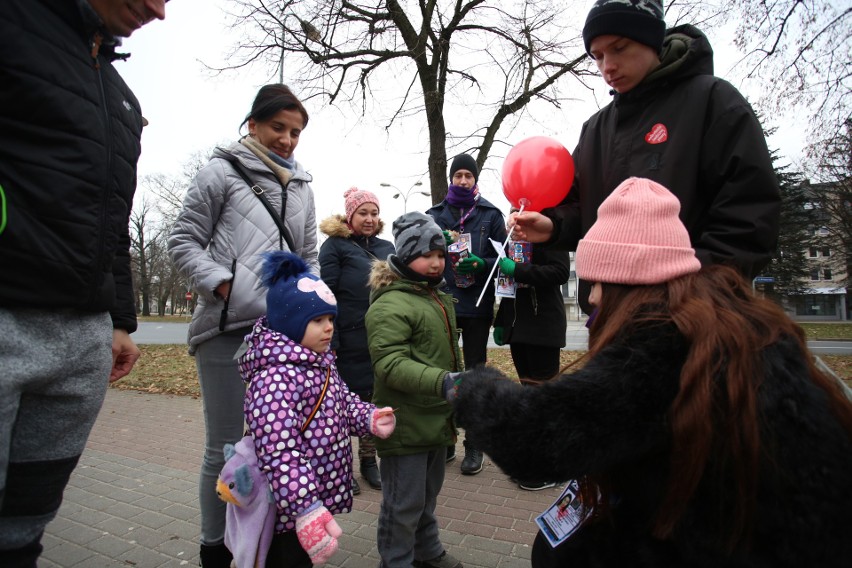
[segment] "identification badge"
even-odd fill
[[[580,493],[579,485],[576,480],[571,480],[566,485],[565,489],[556,501],[543,513],[536,518],[536,522],[552,547],[555,547],[569,538],[591,515],[593,509],[584,509],[582,505],[582,497]]]

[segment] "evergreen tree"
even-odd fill
[[[764,287],[764,292],[777,300],[785,296],[798,295],[806,293],[809,279],[809,267],[806,255],[808,248],[814,243],[813,230],[817,223],[818,211],[813,206],[808,185],[801,172],[790,171],[790,165],[777,166],[777,151],[772,151],[773,165],[779,182],[781,194],[781,207],[778,244],[776,251],[769,265],[763,270],[761,275],[774,278],[774,283]]]

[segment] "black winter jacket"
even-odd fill
[[[681,201],[681,216],[701,264],[732,263],[750,280],[767,264],[776,247],[780,209],[780,192],[761,126],[747,101],[731,84],[713,75],[713,51],[706,37],[696,28],[686,25],[668,30],[659,67],[629,93],[614,95],[614,100],[585,123],[573,155],[576,170],[573,186],[563,205],[542,212],[556,221],[554,239],[560,248],[574,251],[578,242],[595,221],[599,205],[621,182],[630,177],[647,177],[667,187]],[[582,280],[578,294],[581,305],[588,312],[588,284]]]
[[[570,273],[570,258],[568,252],[549,249],[540,244],[534,244],[532,250],[531,263],[521,263],[516,265],[513,278],[517,283],[529,285],[517,288],[515,298],[501,298],[494,324],[503,328],[503,340],[505,344],[523,344],[564,348],[567,322],[561,285],[568,281]]]
[[[129,216],[136,184],[136,166],[140,151],[142,116],[138,102],[111,63],[117,57],[107,35],[99,45],[95,40],[100,21],[83,0],[4,0],[0,9],[0,183],[5,201],[5,228],[0,222],[0,306],[52,309],[74,309],[93,312],[110,311],[114,326],[132,332],[137,328],[130,265]]]
[[[485,261],[486,270],[475,275],[474,285],[461,289],[455,285],[454,272],[448,256],[444,273],[445,284],[441,289],[456,299],[455,310],[458,318],[487,318],[490,322],[493,318],[494,299],[493,279],[489,280],[489,275],[497,258],[497,253],[488,239],[493,239],[502,244],[507,236],[504,217],[498,208],[480,196],[474,211],[464,222],[464,227],[460,224],[461,210],[451,205],[445,200],[429,208],[425,213],[432,217],[441,229],[471,234],[472,253]],[[484,287],[490,288],[485,293],[478,307],[476,304]]]
[[[370,290],[369,281],[373,261],[378,260],[386,261],[388,256],[395,253],[394,245],[388,241],[377,237],[355,236],[346,224],[344,215],[335,215],[320,222],[320,231],[330,237],[322,244],[319,252],[320,274],[322,279],[334,293],[338,303],[338,314],[335,320],[335,329],[331,347],[337,351],[337,366],[341,376],[351,390],[361,396],[373,391],[374,376],[368,347],[365,315],[369,307]],[[383,226],[380,222],[377,234],[381,233]]]
[[[509,380],[494,379],[494,369],[473,370],[460,386],[455,410],[459,426],[465,429],[467,439],[490,456],[504,472],[518,479],[572,479],[591,474],[608,479],[617,502],[608,517],[584,526],[566,542],[575,567],[708,567],[848,567],[852,558],[852,520],[852,441],[827,406],[824,392],[806,378],[805,357],[793,341],[785,339],[765,349],[763,374],[757,400],[761,447],[751,549],[725,555],[718,544],[720,529],[727,528],[732,491],[702,479],[672,537],[662,541],[651,536],[649,528],[665,491],[672,449],[667,413],[679,389],[679,377],[688,351],[683,337],[670,329],[658,327],[634,334],[626,340],[608,346],[581,369],[531,390]],[[721,467],[720,461],[712,456],[707,469]]]

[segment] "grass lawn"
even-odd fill
[[[164,393],[199,397],[200,393],[195,366],[195,359],[187,354],[186,345],[141,345],[142,356],[129,376],[113,384],[113,388],[137,390],[153,393]],[[852,388],[852,356],[822,356],[824,362]],[[489,364],[502,370],[507,376],[516,377],[509,350],[505,349],[488,349]],[[583,352],[562,351],[562,365],[572,362],[581,356]]]

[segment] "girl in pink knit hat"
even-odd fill
[[[680,217],[680,202],[668,189],[650,180],[632,177],[618,186],[599,208],[596,221],[579,243],[576,254],[577,276],[593,283],[589,301],[599,311],[589,331],[589,350],[583,365],[534,389],[524,388],[492,368],[476,369],[456,376],[455,409],[458,425],[508,474],[517,478],[559,479],[566,482],[566,494],[538,521],[541,529],[532,550],[532,567],[621,567],[848,566],[852,553],[848,516],[852,505],[852,406],[841,382],[817,368],[803,332],[774,302],[755,296],[748,281],[729,265],[700,266]]]

